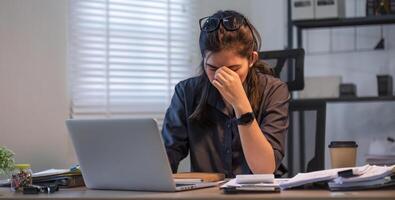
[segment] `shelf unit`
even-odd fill
[[[290,26],[288,32],[289,35],[288,38],[293,40],[293,27],[296,28],[297,48],[302,48],[302,32],[304,29],[323,28],[337,27],[356,26],[379,25],[391,24],[395,24],[395,15],[389,15],[387,16],[376,16],[364,17],[342,18],[330,19],[308,20],[304,20],[290,21]],[[293,46],[293,41],[288,41],[288,46],[291,47]]]
[[[359,26],[378,25],[395,24],[395,15],[379,16],[344,18],[328,19],[306,20],[292,20],[291,0],[287,0],[287,7],[288,20],[287,27],[287,49],[299,48],[303,48],[303,30],[307,29],[324,28],[336,27]],[[306,170],[305,161],[304,157],[305,153],[304,147],[305,145],[304,137],[305,139],[305,129],[304,125],[305,118],[304,111],[311,110],[311,105],[317,105],[316,111],[322,110],[317,115],[325,114],[326,104],[328,102],[361,102],[384,101],[395,101],[395,97],[351,97],[345,98],[340,98],[306,99],[292,99],[290,105],[290,106],[297,105],[300,111],[298,116],[300,147],[299,151],[300,153],[300,168],[302,172]],[[288,148],[287,152],[288,158],[288,166],[289,171],[288,175],[293,175],[294,171],[293,166],[294,162],[293,153],[294,148],[293,142],[294,138],[293,133],[293,116],[290,115],[289,131],[287,140],[288,144]],[[287,71],[287,76],[288,80],[292,80],[294,76],[294,73],[290,62]],[[325,130],[321,128],[319,129],[320,139],[325,138]],[[296,47],[294,47],[294,27],[296,30]],[[320,116],[320,120],[324,121],[319,123],[325,125],[325,117]],[[317,155],[317,151],[315,156],[319,156],[320,159],[323,156],[321,152]],[[323,166],[323,163],[314,163],[318,166]],[[325,141],[317,141],[321,144]],[[324,146],[320,150],[325,151]],[[320,161],[314,160],[317,162],[322,162]],[[316,160],[316,157],[312,158]]]

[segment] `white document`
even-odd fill
[[[361,170],[362,174],[361,172],[358,176],[346,178],[340,177],[335,178],[334,181],[337,184],[349,183],[365,181],[370,181],[379,179],[383,179],[383,178],[392,174],[394,169],[395,169],[395,165],[391,166],[382,166],[370,165],[366,165],[365,169]]]
[[[254,188],[263,187],[280,187],[281,189],[285,189],[304,185],[306,184],[324,181],[331,181],[330,184],[333,187],[343,183],[351,183],[347,186],[355,185],[353,183],[372,181],[371,183],[365,183],[367,184],[378,183],[373,180],[383,179],[385,177],[395,173],[395,165],[391,166],[379,166],[363,165],[365,166],[358,167],[338,168],[318,171],[306,173],[299,173],[291,179],[274,179],[273,183],[242,184],[237,183],[236,179],[232,179],[228,182],[220,187],[222,188],[229,187],[250,187]],[[338,176],[338,172],[351,169],[356,177],[344,178]],[[379,183],[384,182],[382,181],[378,181]]]
[[[267,183],[273,183],[274,181],[274,175],[272,174],[248,174],[244,175],[236,175],[236,183],[241,184],[250,184]]]
[[[71,171],[68,169],[49,169],[47,170],[35,173],[33,173],[32,177],[40,177],[44,176],[57,175],[63,174]]]
[[[283,190],[284,189],[300,186],[306,184],[318,182],[323,181],[329,181],[334,179],[338,177],[338,172],[341,171],[352,169],[354,174],[362,174],[366,171],[369,166],[370,165],[366,165],[364,166],[358,167],[338,168],[318,171],[306,173],[299,173],[288,181],[286,182],[281,183],[280,186]]]

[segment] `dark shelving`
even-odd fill
[[[313,98],[299,99],[295,99],[291,100],[297,102],[299,101],[310,102],[316,101],[335,102],[340,102],[338,103],[345,102],[372,102],[376,101],[380,102],[385,101],[395,101],[395,96],[373,96],[369,97],[367,96],[365,97],[348,97],[330,98]]]
[[[325,119],[326,105],[328,102],[335,103],[344,103],[348,102],[352,103],[367,102],[395,101],[395,96],[383,97],[379,97],[351,97],[329,98],[305,99],[292,99],[290,103],[290,107],[297,107],[299,112],[299,117],[294,119],[294,115],[289,115],[289,131],[287,140],[288,144],[287,156],[289,173],[290,175],[294,175],[294,157],[293,152],[296,150],[293,144],[294,136],[294,129],[299,129],[299,146],[304,146],[305,130],[305,119],[304,112],[313,109],[313,106],[317,111],[317,120],[320,124],[316,130],[316,144],[324,144],[325,132]],[[287,40],[288,44],[287,49],[294,49],[294,37],[296,34],[296,48],[303,48],[303,30],[306,29],[322,28],[341,27],[366,26],[378,26],[382,25],[395,24],[395,15],[375,16],[344,18],[324,19],[302,20],[292,20],[291,0],[288,0],[287,6],[288,10],[287,25]],[[323,156],[320,152],[315,152],[314,158],[318,158],[317,162],[315,162],[316,166],[323,166],[324,161]],[[382,36],[377,45],[371,49],[384,49],[384,39]],[[288,80],[292,80],[294,76],[294,72],[288,69]],[[299,149],[300,154],[305,155],[304,147]],[[324,152],[325,147],[323,145],[319,145],[320,151]],[[302,156],[300,157],[302,165],[306,159]],[[298,125],[294,126],[293,120],[296,120]],[[293,64],[289,63],[289,69],[291,69],[292,65]],[[304,166],[300,166],[300,169],[304,169]],[[295,27],[296,32],[293,31]]]
[[[391,24],[395,24],[395,15],[387,15],[385,16],[378,16],[360,17],[346,18],[324,19],[306,20],[302,20],[292,21],[293,25],[299,28],[305,29],[312,28],[337,27],[348,26],[355,26],[374,25]]]

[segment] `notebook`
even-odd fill
[[[225,193],[229,193],[250,192],[279,192],[280,190],[280,183],[288,181],[290,179],[285,178],[281,178],[271,179],[271,182],[267,181],[265,181],[270,179],[264,178],[266,179],[264,182],[258,183],[239,183],[240,179],[235,178],[230,180],[226,183],[224,184],[219,188],[222,189]]]

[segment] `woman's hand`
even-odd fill
[[[212,83],[218,90],[222,96],[227,102],[231,104],[235,111],[236,112],[242,108],[249,110],[251,110],[251,108],[248,109],[250,106],[249,102],[243,87],[242,83],[238,74],[227,67],[222,67],[218,69],[217,69],[214,76]]]

